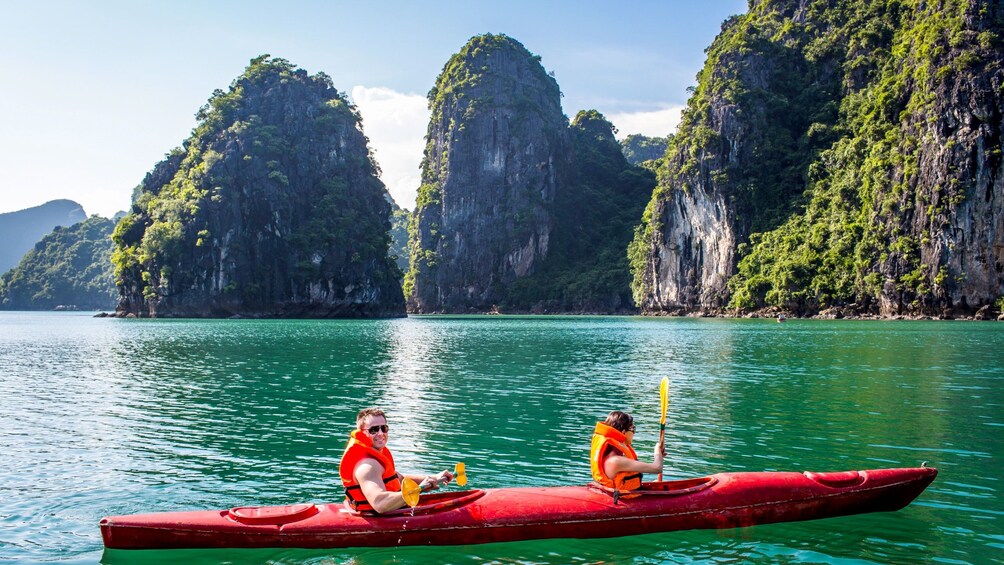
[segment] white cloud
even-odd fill
[[[618,129],[617,138],[622,139],[632,134],[640,134],[651,137],[664,137],[674,132],[681,119],[681,114],[685,106],[679,105],[655,111],[607,114],[607,119]]]
[[[424,149],[424,140],[430,116],[425,95],[400,93],[383,87],[354,86],[351,91],[351,98],[362,116],[364,131],[370,141],[370,145],[382,171],[381,178],[399,206],[413,211],[420,180],[420,165]]]

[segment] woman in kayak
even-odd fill
[[[635,429],[633,418],[627,413],[620,411],[611,411],[604,422],[597,422],[593,435],[590,459],[593,479],[602,485],[619,491],[638,489],[641,485],[643,473],[661,473],[663,469],[663,459],[665,455],[664,442],[658,442],[655,447],[653,463],[640,462],[632,445]]]
[[[374,408],[366,408],[358,413],[356,423],[357,429],[351,432],[349,441],[339,467],[339,474],[345,488],[347,501],[356,511],[377,514],[399,509],[406,505],[401,490],[401,480],[406,476],[397,472],[391,452],[386,446],[389,435],[389,428],[384,411]],[[407,476],[417,483],[422,490],[431,490],[453,479],[453,474],[445,470],[436,475]]]

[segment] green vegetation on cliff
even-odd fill
[[[630,164],[639,165],[646,161],[650,161],[659,159],[663,157],[666,151],[670,137],[649,137],[638,134],[631,134],[626,137],[620,142],[624,156]]]
[[[409,269],[408,232],[408,225],[412,214],[406,209],[402,209],[395,204],[392,211],[390,236],[391,240],[389,252],[390,256],[395,262],[402,273],[407,273]]]
[[[543,99],[556,99],[561,96],[558,86],[552,75],[548,74],[540,64],[541,56],[530,54],[522,44],[504,34],[489,34],[474,36],[455,54],[448,60],[435,84],[428,94],[429,107],[432,111],[430,123],[438,123],[450,109],[473,90],[487,86],[486,81],[502,81],[514,86],[518,83],[533,83],[535,87],[543,89],[539,92],[513,90],[517,96],[512,102],[514,106],[530,109],[539,104],[538,94]],[[531,77],[509,76],[504,72],[512,69],[492,68],[489,64],[494,58],[514,55],[518,57],[526,55],[535,63],[521,67],[530,72]],[[465,111],[472,115],[478,108],[492,100],[485,98],[468,102]],[[433,181],[435,172],[423,166],[423,182]],[[479,66],[471,63],[484,63]]]
[[[934,4],[911,0],[820,0],[801,2],[779,0],[753,3],[748,14],[729,18],[712,46],[678,130],[659,165],[659,183],[629,249],[635,299],[659,309],[712,308],[727,303],[734,312],[773,307],[808,315],[833,306],[874,313],[929,312],[952,307],[954,301],[986,304],[1002,291],[1001,267],[986,252],[1003,241],[987,218],[1002,213],[990,196],[1000,163],[1003,10],[1000,6],[972,0],[948,0]],[[678,241],[665,241],[675,224],[689,221],[685,216],[669,214],[667,202],[678,192],[700,195],[699,205],[722,200],[738,246],[733,263],[716,265],[698,281],[665,280],[668,271],[658,271],[663,256],[674,262]],[[655,290],[688,285],[688,296],[700,296],[704,303],[660,304]],[[986,203],[968,203],[971,193],[986,194]]]
[[[116,293],[110,258],[113,246],[110,236],[115,224],[110,220],[96,215],[69,227],[57,227],[40,241],[25,255],[17,266],[0,277],[0,308],[16,310],[51,310],[59,306],[87,309],[109,309],[115,306]]]
[[[963,202],[962,180],[955,171],[937,171],[937,163],[928,163],[926,172],[919,161],[922,147],[940,118],[936,102],[958,81],[973,80],[990,65],[1001,68],[1000,31],[970,29],[966,22],[969,1],[948,1],[925,9],[912,1],[865,2],[841,2],[839,6],[813,7],[812,20],[828,22],[830,30],[802,47],[809,54],[837,51],[847,88],[840,103],[840,120],[818,126],[841,135],[837,141],[809,165],[805,208],[775,229],[752,235],[749,246],[743,246],[737,273],[730,283],[733,307],[745,309],[774,305],[798,312],[848,304],[868,305],[884,294],[899,297],[908,309],[924,310],[940,286],[953,285],[952,276],[964,276],[921,260],[921,245],[934,236],[927,228],[918,236],[910,230],[917,201],[932,218]],[[918,191],[920,175],[943,175],[932,192]]]
[[[550,229],[550,206],[568,157],[567,120],[560,108],[560,93],[556,81],[541,67],[540,60],[516,40],[504,35],[487,34],[471,38],[445,65],[428,97],[431,114],[415,212],[409,227],[410,270],[403,283],[412,312],[454,312],[485,311],[504,302],[511,282],[533,270],[538,259],[546,254]]]
[[[22,210],[0,214],[0,274],[16,266],[24,255],[44,236],[57,226],[67,227],[88,219],[81,205],[71,200],[53,200],[41,205]],[[7,190],[14,190],[12,186]]]
[[[119,314],[183,316],[222,316],[236,314],[291,316],[344,316],[403,315],[403,303],[397,283],[398,271],[388,255],[390,205],[361,131],[359,115],[323,72],[312,76],[283,60],[266,56],[257,57],[227,91],[217,90],[197,115],[199,123],[181,149],[172,152],[148,174],[137,193],[132,210],[115,228],[114,270],[123,294]]]
[[[624,250],[631,238],[632,229],[655,185],[655,174],[627,162],[614,135],[614,126],[595,110],[578,112],[569,127],[574,155],[570,181],[558,190],[554,202],[554,228],[548,255],[536,272],[513,282],[505,307],[522,310],[569,312],[613,312],[633,309],[630,293],[630,275]]]
[[[654,216],[659,201],[666,201],[671,191],[717,191],[723,195],[741,239],[748,233],[772,229],[785,220],[797,207],[810,161],[832,140],[833,132],[823,124],[832,124],[836,117],[839,82],[828,60],[804,55],[804,46],[810,34],[794,34],[789,21],[774,10],[797,9],[791,2],[764,3],[748,15],[731,17],[722,24],[722,31],[708,50],[708,57],[675,135],[670,137],[666,154],[659,164],[659,184],[628,249],[633,277],[632,285],[635,301],[641,305],[654,290],[647,274],[649,253],[656,243],[654,234],[663,228],[663,218]]]
[[[403,285],[413,312],[483,312],[487,311],[578,312],[632,312],[625,248],[631,237],[632,228],[654,186],[655,173],[627,162],[610,123],[597,111],[581,111],[570,125],[560,106],[561,94],[553,75],[545,71],[538,58],[512,37],[491,34],[474,37],[448,61],[429,96],[431,117],[416,211],[409,226],[411,265]]]

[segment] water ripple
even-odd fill
[[[682,532],[608,540],[557,540],[469,547],[315,551],[144,552],[143,560],[167,562],[375,563],[392,562],[563,563],[913,563],[919,561],[1001,563],[1000,433],[1004,331],[992,324],[845,322],[614,318],[430,317],[374,321],[274,321],[98,320],[78,315],[0,313],[0,448],[6,457],[0,476],[0,558],[17,561],[116,562],[136,560],[136,553],[103,551],[96,523],[105,514],[336,500],[342,496],[336,469],[357,409],[375,404],[387,409],[396,461],[403,470],[434,471],[465,461],[472,486],[484,488],[585,483],[590,479],[586,458],[592,426],[614,408],[636,415],[638,452],[648,460],[658,435],[658,380],[667,375],[672,381],[667,423],[667,478],[740,470],[837,470],[915,465],[925,458],[942,473],[920,500],[900,512],[718,532]]]

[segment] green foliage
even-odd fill
[[[554,204],[554,225],[548,257],[534,274],[512,282],[505,307],[521,310],[542,308],[551,311],[606,311],[631,308],[628,260],[624,250],[631,238],[633,225],[654,187],[654,174],[643,168],[630,165],[625,159],[613,134],[613,126],[597,111],[578,112],[570,126],[571,138],[575,153],[573,181],[557,193]]]
[[[51,310],[59,306],[87,309],[109,309],[114,307],[117,294],[114,285],[110,257],[113,245],[110,238],[114,225],[112,221],[95,215],[70,227],[58,227],[40,241],[25,255],[17,266],[0,277],[0,308],[20,310]]]
[[[414,219],[409,226],[410,271],[404,280],[405,295],[411,297],[416,278],[431,279],[440,259],[436,251],[443,244],[443,234],[435,223],[442,212],[443,192],[450,168],[453,144],[465,135],[468,125],[478,120],[485,108],[497,108],[505,110],[508,131],[536,135],[526,127],[539,119],[552,120],[555,115],[560,116],[560,92],[553,76],[548,74],[539,63],[540,58],[532,54],[519,42],[503,34],[486,34],[471,38],[463,48],[449,59],[427,96],[431,113],[424,158],[421,164],[422,183],[418,191]],[[530,215],[516,211],[514,215],[515,231],[522,232],[529,225]],[[461,154],[470,147],[461,140],[457,145]],[[521,239],[526,233],[504,235]],[[513,65],[517,65],[520,72],[513,72]]]
[[[408,225],[410,220],[411,214],[408,210],[400,208],[395,205],[392,211],[390,236],[391,238],[391,244],[389,252],[391,257],[395,262],[402,273],[407,273],[409,269],[408,232]]]
[[[39,206],[12,212],[0,213],[0,274],[16,266],[21,259],[43,236],[47,235],[54,226],[68,226],[86,220],[87,216],[79,204],[70,200],[53,200]]]
[[[742,310],[773,306],[808,312],[836,305],[873,303],[889,287],[916,305],[963,275],[922,264],[920,248],[930,241],[930,232],[916,239],[903,236],[917,203],[925,203],[930,226],[965,200],[956,178],[921,194],[918,190],[920,148],[932,131],[939,89],[951,91],[954,83],[986,62],[999,40],[993,31],[969,29],[972,3],[958,0],[930,4],[912,0],[803,2],[796,18],[790,3],[757,2],[746,15],[730,18],[711,48],[679,127],[658,169],[659,185],[629,248],[635,300],[650,296],[647,261],[662,219],[655,213],[673,190],[692,190],[698,183],[721,192],[734,212],[740,241],[736,274],[729,282],[730,307]]]
[[[707,52],[708,56],[675,134],[669,138],[665,156],[656,165],[659,182],[629,250],[634,299],[640,303],[651,295],[648,259],[663,218],[655,213],[674,190],[693,191],[699,186],[705,191],[722,193],[730,207],[740,239],[751,233],[773,229],[783,224],[801,203],[810,164],[840,133],[832,127],[838,116],[840,83],[825,52],[808,53],[815,32],[810,28],[813,23],[797,24],[780,13],[786,8],[780,3],[761,3],[747,15],[731,17]]]
[[[841,10],[827,10],[825,17],[836,25],[809,45],[815,54],[846,44],[844,82],[862,88],[846,92],[840,106],[840,120],[829,127],[844,134],[811,163],[810,187],[804,215],[794,216],[777,229],[751,238],[751,247],[739,263],[737,274],[730,282],[733,308],[753,308],[767,305],[809,310],[835,305],[873,300],[883,291],[878,270],[881,264],[897,264],[896,290],[906,296],[920,297],[930,293],[933,285],[950,284],[948,271],[933,272],[930,266],[921,263],[918,241],[901,233],[895,221],[915,199],[919,145],[916,131],[908,124],[922,122],[931,114],[937,87],[947,76],[931,74],[950,46],[956,47],[954,72],[969,64],[975,55],[966,46],[971,38],[960,40],[965,2],[946,2],[937,14],[926,14],[912,2],[847,2]],[[943,202],[952,198],[948,192],[936,198]],[[796,279],[785,276],[790,273],[799,273]]]
[[[399,272],[388,255],[390,205],[360,127],[358,113],[323,73],[311,76],[286,61],[264,55],[254,59],[227,91],[217,90],[197,114],[198,124],[181,149],[170,152],[138,186],[131,212],[120,220],[112,236],[116,246],[113,258],[117,283],[138,302],[149,303],[151,310],[164,300],[179,300],[186,292],[198,296],[188,300],[233,304],[238,311],[259,309],[309,294],[311,288],[324,288],[333,293],[362,284],[394,284]]]
[[[642,305],[652,290],[646,276],[649,255],[655,244],[654,237],[657,232],[662,229],[662,224],[656,216],[657,197],[653,196],[649,201],[644,210],[641,223],[635,226],[632,239],[629,243],[627,249],[628,265],[631,276],[631,292],[634,305]]]
[[[620,142],[624,155],[628,162],[634,165],[639,165],[646,161],[655,160],[662,158],[666,151],[671,136],[663,137],[648,137],[638,134],[631,134]]]

